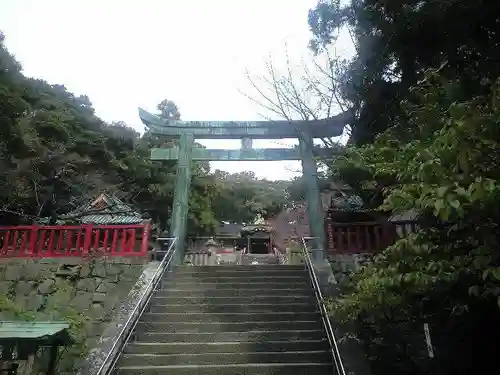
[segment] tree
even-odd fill
[[[339,94],[340,83],[338,80],[339,72],[343,70],[343,61],[327,52],[319,56],[302,59],[301,64],[294,64],[290,58],[287,49],[285,49],[286,62],[284,68],[280,70],[271,57],[265,63],[267,74],[262,76],[254,76],[247,69],[246,76],[248,81],[255,92],[254,94],[242,93],[249,99],[260,106],[269,114],[289,121],[296,120],[315,120],[336,115],[340,111],[345,111],[349,106]],[[330,139],[324,138],[323,143],[329,147],[338,147],[338,143]],[[267,118],[270,116],[262,115]]]
[[[287,191],[289,181],[274,181],[260,180],[256,178],[254,172],[243,172],[232,174],[222,171],[216,170],[213,175],[216,179],[218,196],[215,198],[214,205],[216,216],[220,221],[226,221],[239,223],[244,222],[248,223],[254,221],[258,214],[266,218],[273,216],[280,212],[289,203]]]
[[[497,95],[500,33],[496,25],[500,12],[499,5],[462,1],[379,1],[365,0],[345,2],[321,0],[308,16],[313,36],[312,47],[317,51],[334,44],[340,28],[349,27],[357,52],[343,74],[341,94],[354,107],[356,115],[350,142],[362,148],[351,148],[345,157],[332,163],[330,171],[358,188],[369,187],[375,194],[374,202],[385,199],[384,208],[398,212],[410,210],[420,213],[422,230],[401,240],[375,258],[374,262],[355,275],[339,301],[332,301],[332,309],[338,316],[361,320],[363,329],[359,333],[365,342],[377,373],[472,373],[492,362],[497,343],[487,337],[498,334],[498,269],[496,228],[498,224],[498,130],[494,124],[498,119]],[[422,322],[430,323],[436,359],[431,360],[419,350],[423,341]]]
[[[2,103],[0,110],[0,187],[0,208],[2,212],[2,221],[7,224],[32,221],[44,216],[51,217],[53,221],[60,215],[87,201],[102,191],[107,191],[134,205],[160,225],[167,226],[172,203],[175,177],[174,165],[154,163],[149,159],[150,140],[147,133],[142,139],[139,134],[122,122],[107,124],[95,116],[90,100],[85,96],[75,96],[62,85],[50,85],[43,81],[24,77],[21,73],[21,67],[9,53],[2,42],[0,46],[0,99]],[[205,194],[206,189],[200,189],[204,192],[193,196],[210,201],[193,210],[190,223],[194,231],[209,230],[215,225],[206,218],[211,217],[211,198],[215,193]],[[163,113],[174,118],[181,116],[174,102],[165,100],[158,106]]]
[[[180,120],[181,117],[180,112],[177,106],[174,102],[167,99],[163,99],[157,106],[157,110],[159,111],[159,116],[166,119],[175,120]]]
[[[87,98],[74,96],[66,91],[63,86],[49,85],[45,82],[26,78],[21,73],[21,68],[2,43],[0,47],[0,99],[3,103],[0,113],[0,133],[2,141],[0,145],[3,194],[1,201],[5,220],[15,220],[6,213],[17,216],[17,220],[30,220],[41,215],[55,216],[60,208],[69,203],[69,196],[76,187],[80,187],[80,176],[100,170],[98,160],[105,163],[110,159],[99,144],[103,139],[99,132],[104,123],[95,117]]]
[[[384,371],[394,371],[410,373],[429,373],[430,359],[419,354],[415,342],[395,343],[412,334],[418,336],[424,321],[430,324],[437,339],[435,350],[440,353],[441,366],[451,373],[470,373],[472,364],[466,358],[461,360],[455,341],[465,343],[470,350],[475,352],[477,336],[500,331],[500,325],[491,323],[490,316],[499,316],[500,292],[499,244],[500,206],[500,133],[497,124],[500,117],[499,104],[500,80],[492,87],[490,94],[464,101],[463,85],[458,80],[450,81],[430,71],[422,83],[411,92],[412,100],[407,103],[405,110],[408,117],[411,140],[397,138],[400,128],[390,128],[380,135],[374,144],[352,150],[337,163],[362,169],[376,182],[381,179],[386,182],[384,209],[396,212],[416,211],[424,218],[420,231],[400,240],[377,256],[372,264],[368,265],[355,275],[342,298],[332,302],[332,310],[338,318],[363,319],[371,318],[369,341],[383,343],[369,348],[380,357],[383,350],[390,350],[392,357],[399,356],[398,363],[385,363]],[[484,353],[477,353],[473,364],[490,360]],[[454,331],[456,324],[464,327],[460,332]],[[457,360],[463,369],[457,370]]]
[[[301,176],[293,179],[290,183],[287,188],[287,194],[290,201],[293,204],[305,201],[306,199],[306,191],[307,187],[304,180],[304,177]],[[324,177],[320,175],[318,178],[318,186],[321,191],[328,189],[328,178]]]
[[[339,79],[342,83],[340,95],[352,104],[358,119],[353,125],[351,141],[357,144],[373,143],[375,136],[393,125],[406,123],[405,113],[398,104],[409,97],[409,89],[422,79],[427,69],[441,67],[440,74],[449,79],[461,76],[460,84],[464,86],[464,93],[470,98],[476,95],[487,93],[496,76],[500,62],[500,32],[497,26],[500,4],[488,4],[464,0],[450,1],[427,0],[417,2],[412,0],[396,1],[354,0],[346,2],[335,0],[319,0],[317,6],[309,12],[309,24],[313,33],[312,46],[315,51],[319,51],[335,43],[340,28],[347,27],[355,44],[357,53]]]
[[[151,136],[147,131],[142,137],[124,122],[106,123],[96,116],[90,100],[85,96],[75,96],[62,85],[52,85],[44,81],[23,76],[20,65],[7,50],[0,39],[0,142],[0,220],[4,224],[30,223],[43,217],[48,217],[54,222],[61,215],[86,202],[101,192],[106,191],[131,204],[150,218],[162,229],[168,228],[173,200],[177,165],[172,161],[158,162],[150,160],[150,147],[163,147],[169,141],[173,147],[175,142]],[[209,163],[195,162],[193,166],[193,179],[190,194],[188,228],[189,233],[194,235],[213,234],[219,221],[252,221],[258,212],[268,216],[280,210],[286,204],[285,193],[286,182],[273,182],[257,179],[254,174],[247,172],[231,175],[218,171],[211,173]],[[180,120],[180,111],[173,101],[165,99],[157,106],[161,116],[174,120]]]

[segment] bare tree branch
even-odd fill
[[[22,212],[5,209],[1,208],[3,209],[0,209],[0,213],[7,213],[23,217],[29,219],[35,219],[38,217],[32,215],[26,214]]]
[[[32,181],[34,186],[34,191],[36,202],[40,207],[40,204],[38,192],[38,187],[36,182],[34,181]]]
[[[264,103],[247,94],[243,93],[246,97],[260,106],[288,120],[291,120],[290,116],[287,113],[284,108],[279,101],[277,103],[271,99],[268,95],[263,92],[259,87],[248,71],[246,69],[246,76],[248,80],[251,85],[257,92],[265,102]],[[260,78],[264,80],[269,84],[270,82],[265,76]],[[274,91],[278,95],[279,91]],[[273,83],[270,84],[274,87]]]
[[[352,106],[343,100],[340,93],[342,68],[340,59],[333,57],[327,52],[320,56],[308,55],[310,61],[301,60],[301,64],[293,64],[285,44],[285,63],[283,71],[279,70],[277,65],[270,56],[265,63],[266,73],[261,76],[253,76],[246,70],[245,75],[254,93],[253,95],[240,91],[245,97],[262,108],[268,113],[290,121],[297,119],[306,120],[315,120],[331,116],[340,111],[345,111]],[[326,147],[336,147],[337,143],[330,139],[321,139]],[[322,67],[322,60],[325,60],[326,67]]]

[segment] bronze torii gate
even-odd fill
[[[221,161],[301,160],[306,189],[310,233],[314,240],[313,244],[315,249],[324,249],[324,220],[317,180],[317,168],[314,156],[332,155],[334,150],[316,148],[313,144],[313,138],[328,138],[342,135],[344,126],[350,122],[351,115],[346,112],[331,118],[309,121],[226,121],[185,121],[164,119],[139,108],[139,115],[142,121],[154,135],[179,139],[179,146],[172,148],[152,148],[151,153],[151,160],[178,160],[176,182],[170,234],[178,238],[176,246],[178,257],[183,253],[185,244],[192,160]],[[282,138],[299,138],[299,149],[252,149],[252,139],[280,139]],[[241,139],[242,146],[240,150],[205,149],[194,146],[194,139]],[[314,251],[313,255],[315,259],[322,259],[323,253]]]

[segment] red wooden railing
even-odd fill
[[[393,244],[398,237],[402,237],[417,229],[418,224],[416,221],[380,222],[368,222],[346,223],[335,222],[328,217],[325,222],[326,245],[329,255],[342,254],[369,253],[376,253]]]
[[[81,257],[104,255],[111,256],[147,256],[148,250],[150,224],[135,224],[133,225],[92,225],[70,226],[10,226],[0,227],[0,258],[22,258]]]

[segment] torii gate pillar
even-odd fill
[[[191,133],[184,133],[180,136],[179,143],[179,155],[178,159],[172,216],[170,227],[170,235],[177,238],[176,249],[176,256],[174,260],[174,264],[181,264],[185,247],[185,243],[187,232],[187,220],[189,208],[189,200],[192,175],[192,156],[194,141],[194,135]]]
[[[312,254],[314,260],[320,260],[324,258],[323,251],[325,242],[324,223],[324,215],[320,197],[321,197],[318,185],[318,179],[317,166],[313,152],[313,138],[309,132],[302,132],[299,136],[299,145],[301,158],[303,177],[306,187],[306,197],[310,236],[313,237],[313,250]]]
[[[306,188],[310,233],[313,238],[313,260],[323,260],[324,237],[323,212],[319,193],[315,155],[324,156],[335,154],[338,150],[315,148],[313,144],[313,138],[323,138],[340,136],[344,127],[352,118],[352,114],[348,112],[329,118],[311,121],[228,121],[186,121],[162,119],[143,110],[139,109],[140,118],[153,134],[169,138],[179,139],[179,147],[169,148],[155,148],[151,150],[151,160],[178,160],[177,173],[171,229],[171,234],[177,238],[176,249],[178,263],[184,252],[187,227],[188,208],[193,160],[207,161],[214,160],[236,161],[241,160],[301,160]],[[281,138],[299,138],[299,149],[252,149],[252,139],[279,139]],[[242,150],[233,150],[206,149],[194,146],[194,139],[242,139]]]

